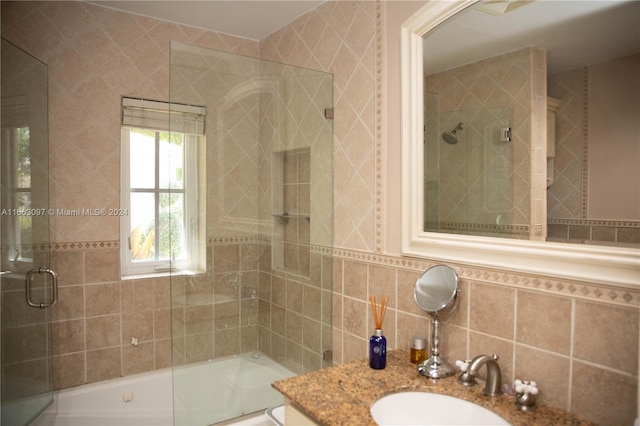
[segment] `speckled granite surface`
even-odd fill
[[[456,377],[434,380],[424,377],[417,373],[415,365],[410,363],[408,353],[401,351],[390,351],[387,355],[387,367],[381,371],[368,368],[368,359],[363,359],[287,379],[274,382],[272,386],[313,419],[323,425],[376,425],[370,414],[369,407],[374,401],[387,394],[405,391],[420,391],[444,394],[467,400],[491,410],[513,425],[588,425],[592,424],[560,410],[540,405],[533,412],[522,412],[516,408],[513,395],[503,395],[496,397],[487,397],[482,394],[483,385],[464,387],[457,383]]]

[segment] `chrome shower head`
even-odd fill
[[[457,126],[450,132],[443,132],[442,135],[443,140],[449,144],[457,144],[458,140],[458,138],[456,134],[458,130],[462,130],[463,128],[463,122],[459,122]]]

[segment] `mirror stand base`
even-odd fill
[[[427,377],[435,379],[444,378],[452,376],[456,373],[456,369],[443,359],[436,355],[433,355],[419,365],[417,369],[419,373]]]

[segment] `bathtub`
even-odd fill
[[[271,387],[272,381],[294,376],[294,373],[259,352],[255,352],[237,357],[216,360],[209,363],[201,364],[196,367],[178,368],[174,370],[173,382],[175,397],[174,405],[176,426],[188,425],[203,426],[252,413],[283,404],[283,396]]]
[[[283,403],[283,397],[270,386],[272,382],[295,374],[260,353],[251,353],[203,363],[153,372],[61,390],[54,394],[54,403],[30,424],[34,426],[169,426],[176,425],[203,426],[260,411]]]
[[[146,373],[62,390],[54,393],[54,403],[32,422],[30,426],[112,426],[116,425],[137,426],[173,426],[173,416],[172,373],[171,368],[154,372]]]

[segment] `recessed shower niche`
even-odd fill
[[[273,211],[273,223],[272,254],[273,267],[298,275],[309,276],[309,270],[311,209],[310,204],[310,180],[311,175],[310,148],[304,148],[274,153],[272,165]]]

